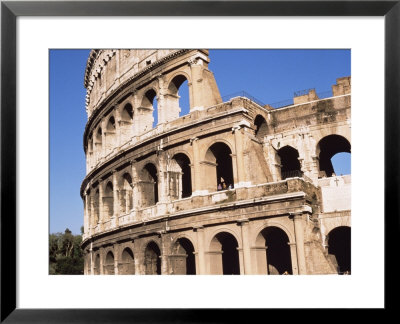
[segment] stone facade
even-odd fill
[[[276,109],[259,104],[245,97],[236,97],[226,102],[222,101],[213,73],[208,68],[208,50],[91,50],[85,75],[87,123],[84,134],[87,174],[81,186],[81,194],[84,204],[84,234],[82,246],[85,254],[85,274],[329,274],[350,271],[350,200],[351,176],[335,176],[330,159],[335,153],[351,151],[351,77],[339,78],[333,88],[334,97],[319,99],[314,91],[295,97],[293,105]],[[190,114],[180,116],[178,87],[187,79],[189,88]],[[153,128],[153,110],[157,107],[158,123]]]

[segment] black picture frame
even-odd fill
[[[398,281],[396,271],[389,271],[393,258],[388,257],[388,250],[395,244],[394,239],[399,233],[399,161],[400,149],[399,145],[400,73],[400,0],[393,1],[134,1],[122,2],[102,1],[93,6],[93,2],[86,1],[1,1],[1,243],[1,322],[8,323],[125,323],[162,322],[166,323],[235,322],[245,313],[252,312],[251,317],[261,315],[262,310],[214,310],[211,315],[209,311],[180,309],[181,310],[126,309],[16,309],[16,189],[16,81],[16,19],[20,16],[384,16],[385,22],[385,186],[385,309],[389,310],[395,307],[395,298],[390,297]],[[366,242],[366,246],[372,242]]]

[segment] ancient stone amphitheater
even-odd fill
[[[210,60],[208,50],[92,50],[87,62],[84,83],[87,90],[86,107],[88,118],[84,134],[87,173],[80,190],[84,205],[84,231],[82,247],[85,255],[85,274],[265,274],[325,274],[350,273],[350,201],[351,175],[334,175],[331,157],[339,152],[351,152],[351,77],[340,77],[332,88],[332,95],[322,100],[314,90],[298,93],[290,104],[276,109],[245,96],[236,96],[223,103],[213,73],[207,68]],[[179,100],[179,88],[186,80],[189,88],[190,113],[182,116]],[[153,127],[155,115],[159,121]]]

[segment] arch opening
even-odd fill
[[[98,254],[96,254],[94,264],[94,275],[100,275],[100,255]]]
[[[155,205],[158,201],[159,197],[158,196],[158,181],[157,170],[153,163],[147,163],[141,172],[140,183],[139,182],[141,193],[141,201],[142,207],[145,207]]]
[[[121,257],[120,267],[118,273],[122,275],[131,275],[135,274],[135,270],[134,257],[133,253],[131,249],[127,247],[123,251]]]
[[[190,107],[189,92],[188,81],[186,77],[182,75],[176,75],[171,81],[168,88],[168,95],[165,97],[168,109],[168,113],[167,121],[172,120],[190,113]]]
[[[161,275],[161,255],[160,250],[158,246],[155,242],[151,241],[147,246],[145,252],[145,274],[148,275]]]
[[[196,274],[195,257],[193,244],[188,239],[184,238],[179,238],[175,244],[174,243],[173,252],[171,258],[171,265],[173,274],[178,275],[192,275]]]
[[[191,170],[189,158],[183,153],[179,153],[174,155],[171,161],[170,169],[169,174],[169,191],[171,195],[172,199],[179,199],[189,197],[192,195]]]
[[[261,115],[257,115],[255,119],[254,124],[256,126],[255,135],[260,141],[263,141],[264,137],[267,135],[268,131],[268,129],[266,121]]]
[[[107,123],[105,135],[105,144],[107,153],[111,152],[114,148],[116,145],[116,129],[115,120],[113,116],[111,116],[108,121]]]
[[[338,135],[328,135],[320,140],[317,146],[317,152],[319,152],[319,178],[335,176],[344,172],[349,172],[346,174],[351,174],[350,160],[351,146],[348,140],[342,136]],[[334,167],[332,160],[333,157],[339,153],[350,153],[345,155],[343,155],[344,159]]]
[[[347,226],[341,226],[335,228],[329,232],[327,239],[328,245],[328,254],[335,257],[337,265],[337,270],[339,274],[351,274],[351,228]]]
[[[129,173],[124,173],[122,177],[122,183],[121,187],[119,191],[119,195],[120,209],[121,213],[125,213],[126,214],[130,212],[132,210],[133,206],[133,183],[132,178]]]
[[[133,116],[134,118],[133,108],[131,104],[127,103],[122,110],[121,114],[120,129],[121,137],[122,141],[125,141],[131,138],[133,134]]]
[[[303,174],[301,170],[301,168],[299,160],[299,154],[297,150],[290,146],[284,146],[278,150],[278,155],[280,159],[281,169],[281,178],[282,180],[293,177],[301,177]]]
[[[114,275],[114,256],[112,252],[110,251],[109,251],[106,256],[104,268],[104,274],[109,275]]]
[[[288,236],[281,228],[274,226],[270,226],[265,228],[258,234],[256,242],[257,248],[255,251],[257,266],[257,273],[262,274],[276,275],[283,274],[293,274],[290,249]]]
[[[233,168],[232,161],[232,154],[231,150],[228,145],[218,142],[212,145],[208,150],[206,154],[206,163],[202,165],[204,165],[204,174],[206,175],[205,180],[207,188],[210,191],[223,190],[235,187],[234,186]]]
[[[102,155],[102,131],[101,127],[99,127],[96,133],[94,146],[95,148],[95,155],[97,161]]]
[[[211,274],[236,275],[240,274],[239,256],[238,249],[238,243],[236,239],[232,234],[225,232],[221,232],[215,235],[211,242],[210,251],[210,260]]]
[[[155,127],[158,123],[158,105],[157,94],[154,89],[149,89],[144,95],[142,101],[141,106],[139,109],[140,113],[140,117],[141,123],[140,122],[141,129],[139,130],[144,132],[149,130]]]
[[[113,194],[113,186],[111,182],[108,182],[105,189],[104,194],[103,200],[104,214],[106,218],[106,220],[108,220],[113,216],[114,210],[113,205],[114,201]]]
[[[96,226],[99,222],[99,211],[100,199],[99,190],[98,188],[95,192],[93,202],[94,211],[93,218],[93,225]]]

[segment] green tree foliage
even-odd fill
[[[73,235],[71,231],[67,228],[64,233],[49,234],[49,274],[63,274],[68,275],[79,274],[83,274],[84,263],[83,258],[83,252],[80,245],[82,241],[82,235]]]

